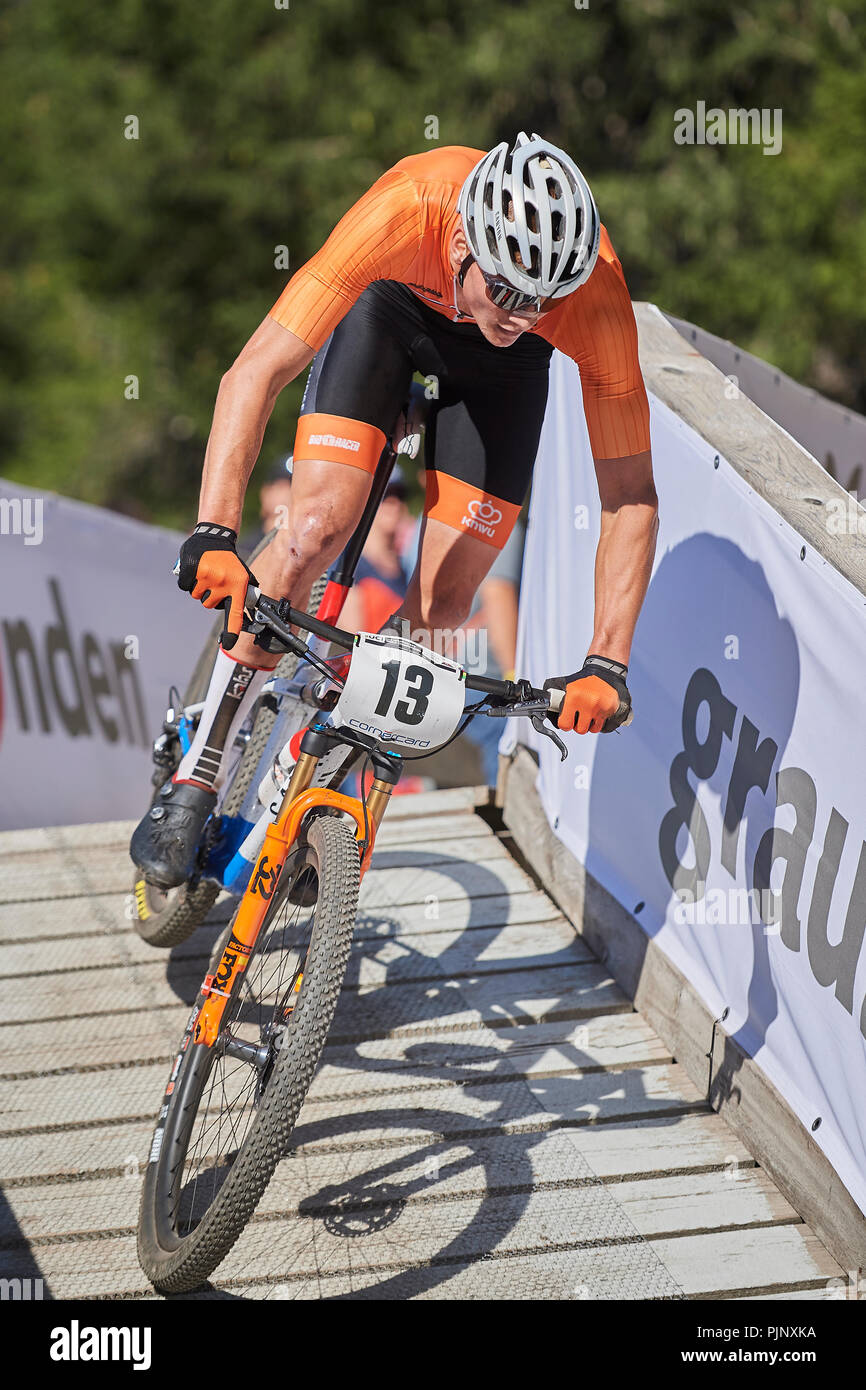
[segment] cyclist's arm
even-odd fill
[[[220,523],[238,532],[244,495],[276,397],[305,367],[367,285],[376,279],[393,278],[409,270],[424,235],[422,210],[415,185],[402,170],[392,169],[382,176],[342,218],[322,248],[294,276],[220,384],[207,451],[198,519]]]
[[[595,563],[595,613],[592,639],[587,650],[628,665],[632,640],[651,575],[658,525],[658,507],[653,478],[651,452],[647,451],[616,459],[595,459],[595,465],[602,507],[600,532]]]
[[[602,508],[601,526],[595,568],[595,614],[593,635],[588,651],[627,664],[635,628],[648,586],[656,544],[658,511],[651,456],[648,402],[639,363],[636,323],[622,269],[604,232],[602,256],[588,283],[574,295],[574,308],[553,341],[577,361],[580,368],[584,406]]]
[[[239,532],[243,501],[248,480],[259,453],[265,428],[279,392],[307,366],[314,354],[311,346],[269,318],[265,318],[220,382],[205,459],[199,508],[199,520],[218,523]]]

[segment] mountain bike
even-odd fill
[[[445,746],[474,717],[525,716],[566,755],[566,748],[552,727],[563,693],[534,689],[526,680],[504,681],[469,675],[455,662],[393,632],[352,634],[250,589],[244,627],[319,671],[319,708],[303,735],[286,787],[279,793],[233,919],[217,944],[175,1056],[159,1110],[144,1179],[138,1234],[139,1263],[161,1293],[192,1291],[213,1272],[236,1242],[288,1148],[293,1128],[319,1062],[336,1008],[349,956],[361,881],[368,869],[381,823],[406,761]],[[321,760],[347,754],[363,760],[374,776],[370,788],[362,775],[357,798],[315,783]],[[292,629],[299,629],[350,654],[340,671]],[[467,689],[483,698],[466,708]]]

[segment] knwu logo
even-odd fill
[[[495,534],[495,528],[502,520],[502,512],[489,502],[478,499],[472,499],[468,504],[467,509],[468,515],[464,516],[461,525],[492,538]]]

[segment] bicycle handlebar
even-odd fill
[[[292,626],[304,629],[349,651],[355,645],[355,634],[292,608],[286,599],[276,600],[263,595],[254,585],[249,585],[244,610],[254,621],[270,628],[282,643],[299,655],[307,654],[306,644],[291,631]],[[502,702],[502,713],[525,713],[531,717],[546,716],[555,727],[564,698],[564,692],[558,689],[537,689],[524,680],[515,682],[466,673],[466,688],[494,697]],[[632,713],[630,709],[624,726],[631,722]],[[495,714],[501,711],[484,711]]]
[[[348,650],[354,646],[355,634],[313,617],[303,611],[292,608],[286,600],[272,600],[251,584],[247,590],[246,613],[260,614],[279,639],[295,649],[300,641],[290,630],[292,626],[299,627]],[[466,674],[466,688],[508,700],[543,702],[553,712],[559,712],[564,692],[557,690],[537,690],[526,682],[516,682]]]
[[[266,625],[272,629],[277,637],[291,649],[296,650],[300,640],[291,630],[293,626],[302,628],[349,651],[354,644],[355,634],[322,621],[301,610],[296,610],[290,606],[287,600],[276,600],[262,594],[260,590],[251,584],[248,588],[244,611],[250,616],[260,613]]]

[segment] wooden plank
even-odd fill
[[[508,857],[482,862],[452,861],[435,865],[430,868],[414,866],[377,872],[373,866],[362,881],[360,899],[361,910],[381,909],[419,903],[433,907],[454,899],[475,898],[534,891],[536,886],[528,874]]]
[[[527,1196],[532,1188],[551,1191],[598,1185],[598,1181],[561,1132],[549,1131],[530,1136],[493,1134],[481,1139],[425,1143],[380,1151],[368,1148],[335,1153],[306,1150],[280,1164],[256,1211],[259,1218],[278,1213],[309,1214],[330,1208],[336,1213],[350,1204],[388,1207],[409,1202],[424,1206],[434,1221],[437,1207],[442,1201],[518,1193]],[[24,1238],[43,1242],[66,1233],[95,1234],[136,1226],[142,1168],[133,1154],[124,1174],[87,1181],[39,1183],[11,1189],[0,1213],[0,1246]]]
[[[352,1046],[326,1044],[323,1065],[364,1070],[387,1059],[395,1071],[406,1070],[409,1085],[414,1074],[426,1076],[438,1067],[445,1077],[451,1068],[482,1064],[484,1058],[527,1059],[526,1067],[549,1070],[564,1070],[585,1067],[616,1067],[670,1060],[669,1052],[635,1013],[609,1015],[580,1022],[566,1021],[445,1034],[442,1040],[406,1037],[368,1041]],[[16,1046],[0,1054],[0,1080],[27,1079],[46,1073],[67,1075],[70,1086],[109,1085],[110,1077],[90,1083],[88,1069],[103,1068],[109,1072],[137,1062],[161,1062],[167,1067],[174,1054],[186,1019],[186,1010],[164,1011],[142,1016],[140,1024],[131,1030],[127,1018],[114,1016],[83,1020],[76,1025],[76,1058],[71,1062],[64,1030],[60,1025],[32,1025],[23,1041],[14,1033]]]
[[[97,894],[131,892],[135,868],[127,855],[112,847],[96,847],[85,852],[71,848],[55,853],[17,856],[6,861],[0,874],[0,903],[43,902],[56,905],[59,900]],[[375,850],[371,871],[385,872],[408,865],[434,865],[442,861],[462,860],[468,848],[477,862],[508,859],[507,850],[494,835],[488,833],[468,838],[431,839],[422,850],[409,842],[392,841]]]
[[[0,1137],[0,1171],[4,1176],[4,1191],[7,1196],[16,1186],[43,1178],[65,1177],[74,1182],[81,1181],[91,1174],[106,1172],[123,1172],[127,1164],[146,1162],[154,1130],[155,1114],[151,1104],[149,1117],[124,1123],[68,1130],[58,1134],[41,1131]]]
[[[766,1293],[754,1292],[736,1297],[731,1301],[784,1301],[789,1302],[794,1298],[797,1302],[806,1301],[843,1301],[856,1300],[856,1286],[854,1280],[848,1277],[839,1276],[827,1280],[826,1284],[810,1289],[800,1289],[793,1293],[789,1291]],[[749,1315],[744,1314],[744,1319]]]
[[[448,899],[436,894],[433,902],[390,903],[386,914],[376,915],[373,911],[361,910],[356,920],[355,935],[399,935],[405,922],[411,921],[414,932],[448,930],[451,923],[459,923],[464,930],[499,924],[557,919],[562,914],[549,897],[538,889],[528,888],[526,892],[496,893],[473,900],[465,896]],[[126,893],[64,900],[55,910],[48,902],[33,902],[0,906],[0,945],[24,942],[42,943],[72,937],[91,938],[138,937],[125,913]],[[208,916],[203,935],[228,922],[237,902],[229,894],[223,894]],[[168,954],[147,946],[146,951],[168,960]]]
[[[331,1062],[313,1081],[295,1133],[297,1143],[340,1144],[403,1141],[409,1136],[469,1130],[489,1131],[493,1127],[537,1128],[560,1123],[579,1125],[618,1121],[628,1116],[645,1119],[657,1110],[669,1115],[695,1109],[697,1103],[680,1068],[663,1063],[609,1072],[573,1072],[537,1077],[508,1066],[487,1076],[485,1085],[466,1085],[462,1075],[450,1081],[434,1078],[407,1088],[405,1074],[380,1070],[375,1081],[369,1071],[336,1069]],[[31,1081],[26,1087],[0,1082],[0,1111],[4,1131],[24,1131],[46,1127],[112,1125],[120,1121],[155,1117],[167,1081],[164,1062],[111,1072],[111,1084],[81,1084],[81,1079],[51,1075]],[[66,1131],[60,1128],[52,1137],[59,1150],[65,1146]]]
[[[459,787],[395,796],[388,807],[388,822],[406,818],[416,819],[426,815],[447,816],[471,810],[478,806],[486,806],[490,800],[490,788],[485,786]]]
[[[805,1225],[764,1227],[742,1231],[727,1231],[675,1238],[660,1237],[649,1242],[687,1297],[708,1299],[758,1291],[797,1291],[800,1286],[826,1287],[827,1281],[842,1276],[842,1270],[815,1235]]]
[[[529,1154],[551,1133],[559,1134],[576,1153],[573,1172],[584,1172],[583,1162],[603,1181],[730,1167],[732,1160],[747,1165],[749,1155],[715,1115],[686,1113],[658,1118],[640,1119],[550,1131],[545,1117],[534,1131],[529,1125],[510,1135],[494,1129],[457,1140],[441,1140],[443,1147],[472,1151],[489,1165],[496,1159],[486,1157],[492,1146],[513,1141],[512,1155]],[[93,1180],[93,1175],[105,1172],[120,1174],[147,1161],[155,1121],[150,1118],[113,1125],[66,1130],[60,1135],[40,1131],[0,1138],[0,1171],[4,1172],[7,1197],[42,1178],[73,1183]],[[357,1160],[363,1172],[374,1161],[401,1166],[412,1153],[436,1154],[439,1150],[429,1131],[403,1144],[392,1142],[383,1151],[378,1134],[360,1128],[351,1143],[340,1136],[329,1145],[314,1144],[314,1131],[307,1130],[308,1142],[297,1146],[305,1171],[315,1174],[333,1164],[333,1170],[350,1173]]]
[[[107,846],[126,850],[137,821],[136,819],[0,831],[0,868],[5,857],[22,853],[54,851],[60,847],[77,848]],[[474,815],[474,807],[488,805],[490,794],[488,786],[457,788],[396,796],[389,806],[386,824],[410,820],[421,822],[443,818]]]
[[[428,843],[442,839],[446,840],[483,838],[496,839],[495,832],[482,817],[470,811],[421,815],[394,816],[394,809],[401,798],[396,798],[389,806],[377,836],[377,843],[391,845],[401,844],[414,845],[423,850]]]
[[[607,1181],[645,1178],[654,1179],[667,1173],[717,1170],[727,1172],[754,1165],[754,1161],[740,1141],[716,1115],[707,1112],[666,1118],[632,1121],[626,1124],[607,1124],[566,1131],[567,1137],[600,1177]]]
[[[387,919],[380,921],[381,933],[372,929],[356,935],[353,943],[356,956],[371,964],[379,963],[389,978],[404,978],[413,973],[429,973],[433,960],[446,970],[490,969],[519,960],[577,961],[591,959],[590,949],[575,936],[572,926],[561,915],[546,922],[482,927],[471,930],[459,925],[433,933],[415,928],[426,925],[423,904],[404,914],[398,936]],[[133,931],[60,939],[48,945],[42,940],[4,946],[4,973],[7,980],[43,976],[52,972],[89,971],[97,988],[101,969],[132,964],[164,972],[176,966],[179,961],[194,960],[201,962],[202,973],[224,924],[197,933],[168,952],[153,949]]]
[[[5,857],[21,854],[53,852],[62,847],[75,848],[106,846],[126,849],[137,822],[133,820],[112,821],[4,831],[0,832],[0,874]]]
[[[603,1073],[544,1079],[503,1079],[501,1083],[481,1088],[461,1087],[443,1088],[422,1105],[419,1097],[405,1090],[390,1096],[385,1107],[378,1096],[361,1093],[348,1109],[346,1100],[319,1099],[311,1092],[293,1137],[298,1145],[330,1148],[352,1146],[361,1138],[366,1146],[399,1142],[425,1135],[486,1132],[492,1128],[529,1130],[558,1125],[578,1126],[620,1121],[627,1116],[645,1120],[656,1112],[668,1118],[694,1110],[697,1102],[683,1089],[686,1078],[679,1067],[662,1064],[611,1075]]]
[[[363,1019],[365,1023],[386,1030],[414,1022],[427,1028],[440,1014],[443,1019],[470,1006],[495,1017],[541,1016],[562,1007],[588,1006],[589,994],[596,992],[599,1004],[627,1008],[627,1002],[610,977],[590,959],[577,953],[554,965],[503,971],[495,961],[489,970],[475,969],[470,978],[429,970],[440,983],[414,985],[410,974],[389,986],[379,970],[370,982],[353,983],[354,969],[349,976],[338,1009],[335,1028]],[[201,960],[188,958],[177,961],[167,978],[159,964],[131,964],[81,972],[54,971],[27,979],[25,991],[19,981],[0,981],[0,1008],[6,1027],[13,1023],[83,1017],[119,1011],[129,1012],[193,1002],[204,972]]]
[[[436,1203],[434,1220],[424,1204],[406,1203],[378,1222],[370,1212],[357,1216],[337,1210],[323,1216],[303,1215],[251,1223],[219,1269],[219,1284],[278,1275],[294,1283],[312,1279],[331,1281],[351,1273],[358,1263],[374,1279],[382,1297],[397,1297],[406,1272],[417,1271],[428,1288],[450,1283],[455,1263],[481,1265],[481,1289],[490,1284],[488,1259],[493,1255],[500,1284],[507,1289],[511,1271],[510,1256],[556,1248],[569,1257],[611,1241],[619,1254],[626,1250],[631,1258],[627,1267],[615,1260],[617,1281],[622,1281],[624,1296],[676,1296],[676,1285],[650,1245],[636,1236],[628,1221],[602,1187],[588,1187],[457,1199]],[[147,1288],[135,1258],[134,1238],[131,1234],[101,1241],[73,1241],[39,1247],[40,1265],[56,1298],[78,1293],[117,1295]],[[3,1262],[13,1276],[28,1257],[24,1252],[7,1251]],[[597,1263],[603,1260],[604,1248],[596,1248]],[[363,1256],[357,1247],[363,1238]]]
[[[714,1231],[723,1227],[789,1224],[800,1224],[800,1218],[763,1171],[754,1166],[732,1164],[724,1169],[706,1173],[658,1177],[610,1185],[610,1193],[623,1207],[637,1230],[645,1237]]]

